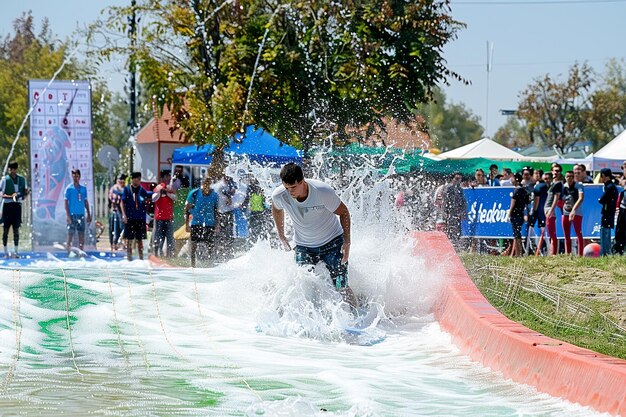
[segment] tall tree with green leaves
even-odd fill
[[[586,114],[586,136],[592,141],[594,149],[598,149],[610,141],[617,135],[626,129],[626,66],[624,60],[619,61],[614,59],[607,64],[605,72],[602,77],[602,83],[593,93],[590,98],[591,107]]]
[[[526,126],[522,124],[516,115],[512,115],[507,117],[506,123],[498,129],[494,135],[493,140],[510,148],[527,146],[533,144],[529,136]]]
[[[445,93],[439,88],[435,88],[432,100],[424,104],[419,105],[416,113],[425,119],[426,130],[435,146],[443,151],[451,150],[480,139],[484,132],[478,116],[474,115],[464,104],[447,103]]]
[[[212,143],[222,148],[233,133],[252,123],[262,126],[284,140],[306,149],[312,144],[331,135],[339,142],[347,140],[352,129],[371,123],[373,128],[383,125],[384,117],[392,117],[402,122],[410,120],[417,105],[429,97],[436,83],[460,77],[446,67],[442,49],[463,25],[451,18],[449,0],[372,0],[333,2],[322,0],[299,2],[255,0],[231,0],[220,4],[207,0],[144,0],[135,7],[112,8],[103,25],[123,33],[128,30],[128,19],[132,12],[142,16],[141,33],[133,47],[129,43],[111,44],[97,52],[104,60],[118,53],[131,58],[139,67],[143,86],[160,106],[167,105],[177,119],[177,125],[190,140],[196,143]],[[104,33],[95,25],[92,34]]]
[[[549,74],[537,79],[520,94],[520,101],[518,106],[517,115],[526,122],[531,141],[542,143],[548,147],[556,146],[563,153],[567,147],[584,138],[587,122],[585,114],[590,107],[590,92],[593,80],[593,70],[586,64],[575,64],[570,68],[567,80],[561,82],[552,78]]]

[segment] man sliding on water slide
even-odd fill
[[[348,262],[350,247],[350,213],[345,205],[336,194],[333,188],[323,182],[304,178],[302,168],[294,163],[288,163],[281,168],[280,176],[282,184],[272,192],[272,213],[279,238],[288,252],[292,249],[284,233],[284,211],[287,211],[293,223],[296,261],[299,265],[314,265],[322,260],[327,267],[334,284],[346,302],[356,307],[358,302],[348,284]]]

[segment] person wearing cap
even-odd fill
[[[608,256],[611,252],[611,229],[613,229],[615,220],[616,204],[618,196],[618,191],[616,186],[613,181],[613,177],[611,169],[607,168],[600,169],[600,179],[603,184],[603,193],[598,202],[602,205],[601,216],[600,243],[601,250],[600,252],[601,256]]]
[[[68,257],[72,249],[72,241],[74,233],[78,234],[79,248],[82,252],[84,248],[85,234],[86,225],[91,222],[91,218],[90,209],[87,198],[87,188],[80,184],[81,172],[78,168],[71,171],[72,177],[72,183],[67,186],[64,193],[67,228],[67,244],[66,248]]]
[[[126,174],[120,174],[117,178],[115,184],[110,188],[108,197],[109,217],[108,216],[109,224],[109,240],[111,248],[111,251],[118,251],[124,225],[122,219],[120,205],[126,178]]]

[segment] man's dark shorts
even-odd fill
[[[71,222],[67,225],[67,230],[71,233],[76,231],[77,232],[81,233],[85,231],[86,225],[85,216],[83,215],[70,215]]]
[[[338,289],[348,287],[348,263],[342,264],[341,262],[343,255],[341,250],[344,242],[343,236],[340,235],[321,247],[313,248],[296,245],[295,250],[295,256],[297,264],[302,265],[314,265],[321,261],[325,263],[335,286]]]
[[[512,225],[513,233],[513,237],[518,239],[522,237],[522,230],[524,223],[524,218],[522,217],[511,217],[510,220]]]
[[[15,228],[19,228],[21,226],[22,218],[22,207],[20,203],[8,202],[10,203],[4,203],[2,215],[2,221],[4,225],[4,228],[8,228],[12,226]]]
[[[141,240],[146,239],[147,235],[146,228],[146,224],[144,220],[138,219],[128,219],[126,224],[124,228],[124,238],[130,240]]]
[[[190,228],[190,238],[192,242],[207,242],[211,243],[214,242],[214,227],[209,226],[197,225],[192,225]]]
[[[535,223],[539,226],[538,227],[542,228],[546,226],[546,220],[545,213],[543,210],[539,210],[535,213],[534,222],[533,220],[533,225],[534,227]]]

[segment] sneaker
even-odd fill
[[[17,253],[14,253],[12,257],[16,259],[19,259],[20,257],[21,256]]]

